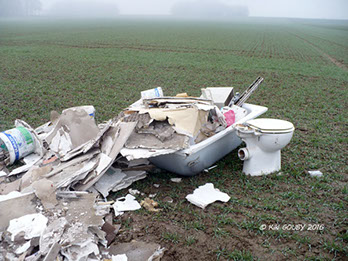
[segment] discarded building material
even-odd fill
[[[170,180],[175,183],[180,183],[182,180],[182,178],[171,178]]]
[[[203,185],[198,188],[194,190],[193,194],[186,195],[186,199],[193,204],[199,207],[204,209],[206,206],[216,201],[228,202],[230,198],[227,194],[222,192],[218,189],[214,188],[214,186],[212,183],[208,183],[204,185]]]
[[[128,261],[156,261],[160,260],[163,255],[165,251],[165,248],[160,248],[162,247],[158,244],[154,243],[148,243],[134,240],[134,241],[128,243],[114,244],[110,246],[110,248],[109,253],[113,255],[126,255],[128,259]]]
[[[309,175],[312,177],[322,177],[323,175],[323,173],[322,172],[318,170],[313,170],[315,171],[308,171]]]
[[[213,100],[214,104],[220,109],[225,106],[229,105],[234,95],[233,87],[210,87],[202,89],[202,98]]]
[[[239,106],[242,106],[245,102],[251,95],[259,86],[263,81],[264,80],[262,77],[258,77],[243,93],[238,99],[234,100],[231,101],[234,102],[229,105],[233,105],[232,104]]]
[[[124,197],[118,198],[114,204],[113,207],[115,213],[115,217],[116,216],[122,215],[125,211],[133,211],[141,208],[141,206],[136,200],[134,196],[130,194],[128,194]]]
[[[172,97],[163,97],[163,92],[161,88],[146,91],[140,100],[132,104],[113,119],[97,125],[94,106],[82,106],[65,109],[61,114],[55,111],[50,112],[50,121],[33,130],[27,123],[16,119],[14,131],[26,142],[27,150],[19,152],[19,148],[9,148],[12,144],[6,135],[0,139],[0,208],[8,211],[0,211],[0,232],[11,233],[4,242],[0,242],[0,260],[3,253],[7,259],[32,260],[100,260],[104,258],[126,258],[130,260],[159,260],[165,251],[159,245],[139,242],[132,242],[125,244],[114,244],[119,228],[113,225],[112,207],[116,216],[122,215],[124,211],[132,211],[143,207],[149,211],[159,212],[158,203],[153,199],[158,193],[151,194],[139,204],[134,196],[141,197],[145,195],[136,190],[129,190],[129,194],[114,201],[106,199],[111,191],[116,191],[126,188],[136,181],[146,177],[146,172],[155,166],[183,175],[194,175],[209,167],[239,145],[241,141],[236,134],[236,126],[263,114],[268,108],[244,103],[260,82],[256,80],[251,88],[242,97],[232,99],[233,88],[211,87],[204,89],[201,98],[191,97],[185,93]],[[229,201],[229,196],[214,188],[213,184],[207,184],[195,190],[187,199],[202,208],[217,200],[225,202]],[[4,166],[21,159],[25,164],[9,172]],[[172,182],[181,182],[181,178],[172,178]],[[173,199],[166,197],[163,201],[172,203]],[[40,222],[39,226],[28,228],[36,222]],[[237,99],[241,106],[232,103]],[[8,252],[2,251],[9,245]],[[157,189],[160,184],[153,184]],[[105,254],[106,248],[110,253]]]

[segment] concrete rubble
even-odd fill
[[[172,153],[187,148],[208,138],[223,130],[228,126],[224,114],[220,109],[230,103],[233,95],[233,88],[223,89],[208,88],[203,91],[204,95],[200,98],[190,97],[183,93],[176,97],[152,97],[148,95],[125,109],[117,117],[97,125],[94,106],[83,106],[66,109],[60,114],[54,111],[50,114],[50,121],[34,129],[22,120],[16,120],[15,126],[26,128],[34,138],[35,149],[32,153],[21,158],[16,153],[16,161],[24,163],[11,171],[7,169],[13,159],[12,153],[0,138],[0,260],[100,260],[104,259],[121,260],[160,260],[166,250],[156,243],[131,242],[124,244],[112,244],[117,235],[119,228],[106,218],[113,212],[116,217],[127,211],[137,210],[143,207],[149,211],[159,212],[158,203],[151,199],[152,195],[138,203],[135,197],[142,197],[143,193],[130,189],[126,196],[110,202],[106,199],[111,193],[127,188],[134,182],[145,178],[148,171],[155,167],[146,159],[152,157]],[[186,198],[191,202],[203,208],[214,200],[228,201],[229,197],[208,185],[208,192],[201,193],[197,190]],[[233,119],[244,116],[245,111],[239,106],[233,113]],[[180,183],[182,178],[172,178],[172,182]]]

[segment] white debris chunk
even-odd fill
[[[171,178],[170,180],[175,183],[180,183],[182,180],[182,178]]]
[[[308,172],[311,177],[322,177],[323,175],[323,173],[321,171],[317,170],[313,171],[308,171]]]
[[[133,195],[127,194],[126,197],[122,197],[117,199],[113,206],[115,212],[115,216],[123,215],[124,211],[131,211],[136,210],[141,208],[140,204],[138,203]]]
[[[130,189],[128,190],[129,194],[130,194],[134,196],[141,193],[139,192],[141,191],[134,189],[136,190]]]
[[[126,254],[121,254],[117,255],[112,255],[112,261],[127,261],[128,259]]]
[[[160,260],[163,256],[166,249],[164,247],[162,248],[159,246],[157,250],[148,258],[148,261],[156,261]]]
[[[100,254],[98,246],[95,242],[93,242],[91,238],[88,238],[85,242],[78,244],[72,246],[64,249],[60,253],[67,258],[65,259],[71,261],[84,260],[88,260],[89,255],[93,254],[96,256]]]
[[[15,252],[18,256],[19,255],[23,253],[29,249],[31,245],[31,241],[30,240],[26,242],[21,246],[16,248]]]
[[[214,186],[212,183],[208,183],[194,190],[193,194],[186,195],[186,199],[193,204],[199,207],[204,209],[206,206],[216,201],[228,202],[230,198],[227,194],[222,192],[218,189],[214,188]]]
[[[30,239],[35,237],[39,237],[44,230],[45,230],[48,220],[45,216],[39,213],[37,214],[32,214],[26,215],[16,219],[11,220],[8,228],[7,231],[11,233],[11,240],[14,241],[16,235],[20,233],[20,232],[24,232],[24,238],[26,239]]]

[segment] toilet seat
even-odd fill
[[[246,124],[249,127],[258,131],[262,133],[272,133],[276,134],[287,133],[294,131],[294,125],[290,122],[284,120],[265,118],[258,118],[260,119],[255,119],[247,121]]]

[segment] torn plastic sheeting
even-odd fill
[[[113,205],[114,211],[116,216],[122,215],[125,211],[132,211],[137,210],[141,208],[141,206],[136,200],[134,196],[130,194],[127,194],[126,197],[122,197],[117,199],[115,203]]]
[[[39,237],[44,230],[45,230],[48,219],[43,215],[39,213],[37,214],[32,214],[26,215],[16,219],[11,220],[8,228],[7,231],[11,233],[11,240],[14,241],[16,235],[20,233],[20,232],[24,232],[24,238],[26,239],[30,239],[35,237]]]
[[[186,195],[186,199],[191,203],[199,207],[204,209],[206,206],[216,201],[228,202],[230,198],[227,194],[222,192],[218,189],[214,188],[214,186],[212,183],[208,183],[194,190],[193,194]]]

